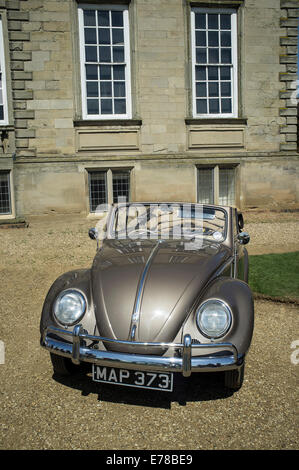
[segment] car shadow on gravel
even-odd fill
[[[81,391],[82,398],[91,394],[98,396],[98,402],[120,403],[129,405],[142,406],[171,409],[171,403],[177,403],[182,406],[186,406],[188,402],[199,402],[223,399],[232,396],[234,392],[224,386],[224,377],[223,373],[202,373],[194,374],[189,378],[185,378],[180,374],[174,374],[174,380],[173,391],[169,392],[154,390],[147,390],[139,388],[129,387],[118,385],[93,382],[89,371],[84,371],[74,375],[65,377],[54,374],[53,379],[57,382],[68,387]]]

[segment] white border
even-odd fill
[[[132,115],[131,94],[131,75],[130,52],[129,16],[128,11],[128,5],[119,5],[111,4],[113,5],[103,4],[99,5],[89,4],[79,4],[78,7],[79,31],[80,61],[81,85],[82,109],[82,118],[85,120],[92,120],[99,119],[103,120],[110,119],[131,119]],[[126,106],[127,114],[109,114],[87,115],[87,108],[86,86],[85,63],[84,32],[83,11],[84,9],[105,10],[122,10],[124,13],[124,40],[125,64],[125,75],[126,97]]]
[[[234,9],[201,8],[200,8],[195,7],[191,9],[191,40],[192,72],[192,107],[193,117],[198,118],[214,118],[216,119],[238,117],[238,59],[237,28],[237,11]],[[195,54],[196,50],[195,43],[195,13],[199,12],[204,13],[230,13],[232,20],[232,27],[231,31],[232,35],[232,62],[233,66],[232,81],[232,113],[218,114],[212,113],[208,114],[197,114],[196,109],[196,100],[195,77],[195,67],[196,61]]]

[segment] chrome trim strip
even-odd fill
[[[160,244],[163,240],[159,240],[152,250],[147,260],[141,276],[139,282],[136,295],[133,312],[131,319],[130,331],[129,332],[129,337],[131,341],[135,341],[136,334],[140,318],[141,303],[145,285],[145,283],[149,269],[151,265],[155,255],[159,248]]]
[[[183,339],[183,343],[142,343],[127,341],[119,341],[87,334],[83,330],[81,325],[77,325],[73,331],[66,331],[50,326],[44,332],[41,339],[41,346],[54,353],[69,358],[78,365],[81,362],[88,362],[100,365],[114,367],[122,367],[137,370],[167,371],[172,372],[180,372],[186,377],[190,376],[192,372],[205,372],[214,371],[219,369],[223,370],[238,369],[242,364],[244,355],[238,355],[237,349],[230,343],[222,343],[192,344],[192,340],[190,335],[185,335]],[[84,343],[85,339],[96,341],[117,343],[138,346],[162,346],[166,348],[173,347],[176,351],[181,350],[180,356],[170,357],[150,355],[122,353],[89,348]],[[230,355],[219,356],[214,354],[202,356],[192,356],[192,351],[198,349],[212,349],[210,348],[225,351],[231,351]],[[73,342],[66,342],[61,339],[53,338],[47,334],[51,332],[73,337]]]
[[[192,341],[191,336],[188,334],[184,336],[183,341],[184,346],[183,347],[182,368],[183,366],[183,376],[187,377],[191,375],[191,353]]]

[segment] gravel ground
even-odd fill
[[[29,229],[0,230],[0,338],[5,344],[5,363],[0,365],[0,449],[172,449],[176,450],[205,449],[298,449],[298,419],[296,403],[299,365],[291,363],[291,343],[299,339],[298,320],[298,306],[260,300],[255,303],[256,315],[253,341],[247,360],[244,385],[240,391],[231,394],[223,389],[220,375],[205,374],[193,375],[189,380],[176,376],[175,391],[171,394],[117,387],[93,383],[88,374],[66,379],[53,378],[49,355],[39,347],[39,328],[40,314],[44,298],[52,282],[62,273],[70,269],[89,266],[95,251],[95,244],[87,237],[87,229],[94,224],[90,221],[61,217],[31,219]],[[298,222],[293,219],[280,222],[249,222],[246,228],[251,235],[251,251],[291,251],[298,248],[298,241],[293,238],[298,232]]]

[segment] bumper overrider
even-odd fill
[[[186,377],[190,376],[192,372],[209,372],[217,370],[222,371],[237,369],[242,366],[244,359],[244,355],[240,355],[234,345],[230,343],[220,343],[212,342],[208,344],[203,344],[193,341],[189,334],[184,335],[182,343],[146,343],[114,340],[98,336],[90,335],[83,329],[82,325],[76,325],[71,332],[53,326],[49,326],[45,329],[41,338],[41,346],[55,354],[70,358],[74,364],[79,364],[82,362],[86,362],[102,366],[148,371],[180,372]],[[99,343],[108,343],[106,342],[137,347],[160,347],[173,350],[173,357],[162,356],[137,354],[123,353],[98,349]],[[192,355],[199,350],[204,351],[204,356],[196,356]],[[59,336],[61,335],[69,337],[70,341],[64,340]],[[91,345],[86,345],[86,341],[91,341]],[[209,355],[209,350],[214,349],[213,353]]]

